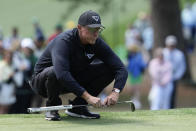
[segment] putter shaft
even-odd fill
[[[38,112],[47,111],[62,110],[72,109],[73,108],[85,106],[92,106],[90,105],[61,105],[59,106],[51,106],[47,107],[33,108],[29,108],[26,110],[30,113]],[[135,110],[135,106],[133,102],[131,101],[120,101],[122,102],[117,102],[117,104],[121,104],[126,103],[130,104],[131,110],[133,113]]]

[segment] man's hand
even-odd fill
[[[97,97],[91,96],[87,101],[88,103],[94,107],[100,108],[102,106],[101,101],[101,99]]]
[[[82,98],[84,98],[88,103],[89,104],[93,106],[93,107],[97,107],[98,108],[102,106],[101,101],[101,99],[97,97],[92,96],[86,91],[85,91],[82,96]]]
[[[107,106],[114,105],[116,104],[119,98],[119,93],[112,91],[112,93],[108,96],[106,98],[103,103],[103,106]]]

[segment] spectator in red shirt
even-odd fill
[[[48,38],[47,43],[47,44],[52,40],[59,34],[62,33],[63,29],[62,25],[61,24],[57,24],[59,25],[56,25],[55,29],[55,33],[54,33]]]

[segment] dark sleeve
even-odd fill
[[[84,88],[80,86],[78,82],[74,79],[70,72],[69,54],[69,43],[67,41],[60,39],[56,39],[55,42],[56,43],[52,49],[52,61],[54,66],[54,70],[57,78],[57,80],[59,80],[61,84],[65,86],[66,89],[71,92],[78,96],[81,96],[85,90]]]
[[[128,73],[125,67],[120,59],[112,50],[102,39],[98,39],[95,45],[96,54],[98,55],[99,59],[100,59],[113,71],[115,75],[115,79],[114,88],[117,88],[121,90],[123,89],[126,83],[127,77],[128,77]]]

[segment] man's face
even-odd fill
[[[171,51],[175,49],[177,47],[174,45],[170,45],[166,47],[170,50],[171,50]]]
[[[98,37],[100,32],[101,32],[102,28],[99,27],[95,28],[91,28],[86,26],[82,26],[78,25],[79,32],[80,34],[80,38],[82,42],[82,43],[87,44],[95,44],[95,40],[96,41]]]

